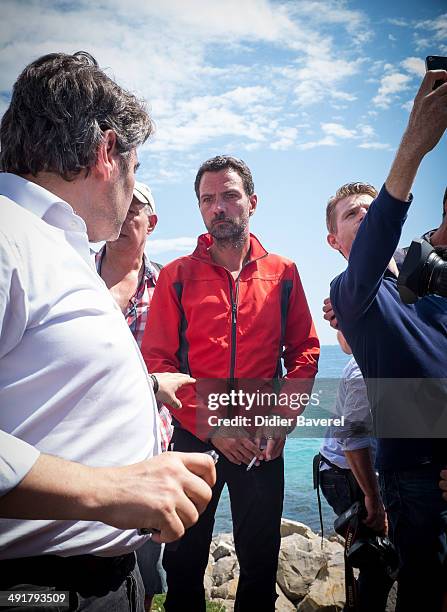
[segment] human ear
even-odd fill
[[[147,229],[147,235],[151,234],[155,228],[155,227],[157,224],[158,219],[157,215],[150,215],[149,218],[149,223]]]
[[[332,248],[338,251],[340,251],[340,246],[335,234],[331,233],[330,232],[327,236],[327,241],[328,243],[331,247]]]
[[[258,195],[254,194],[250,196],[249,197],[250,206],[249,209],[249,216],[250,216],[255,212],[257,205],[257,196]]]
[[[103,138],[97,150],[97,154],[95,166],[95,170],[106,180],[110,179],[118,163],[117,156],[117,148],[116,135],[113,130],[106,130],[103,134]]]

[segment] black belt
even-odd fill
[[[82,597],[103,596],[112,590],[116,590],[134,568],[136,564],[135,552],[126,555],[111,557],[101,557],[93,555],[84,555],[64,557],[53,555],[48,555],[0,560],[0,590],[7,590],[16,585],[22,584],[50,586],[62,591],[74,591],[79,593]]]

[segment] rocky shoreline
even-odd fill
[[[278,597],[276,607],[277,612],[314,612],[319,610],[327,612],[340,612],[344,607],[344,582],[343,539],[336,535],[323,540],[308,527],[302,523],[282,518],[281,527],[281,542],[277,578],[277,587]],[[206,598],[220,604],[227,610],[232,611],[238,582],[239,571],[232,534],[219,534],[213,538],[205,577]],[[393,587],[388,603],[387,612],[393,612],[395,601],[395,591]]]

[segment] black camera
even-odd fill
[[[367,515],[365,506],[362,502],[357,501],[334,521],[334,528],[337,533],[346,539],[345,552],[346,559],[352,567],[360,569],[373,566],[381,567],[391,579],[395,580],[398,573],[399,561],[397,552],[393,544],[387,537],[381,536],[366,526],[362,521]]]
[[[398,291],[403,302],[407,304],[415,303],[419,298],[429,294],[434,294],[447,298],[447,248],[443,247],[436,249],[429,243],[421,238],[413,240],[402,265],[397,282]]]

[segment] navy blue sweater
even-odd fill
[[[393,387],[378,379],[400,379],[401,390],[405,391],[402,379],[447,379],[447,299],[428,295],[412,305],[406,305],[400,300],[395,277],[387,271],[388,264],[397,246],[410,203],[404,203],[390,196],[384,186],[362,222],[351,250],[347,269],[332,282],[330,296],[339,327],[352,348],[354,356],[367,382],[369,399],[373,411],[380,404],[385,388]],[[378,439],[377,464],[378,469],[393,469],[409,467],[431,460],[442,463],[447,457],[447,439],[400,438]],[[426,402],[416,397],[413,408],[420,412],[424,410]],[[396,393],[392,401],[388,401],[386,409],[390,414],[394,409]]]

